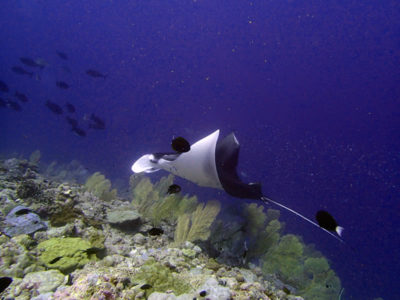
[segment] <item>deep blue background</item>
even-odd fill
[[[4,1],[0,9],[0,78],[13,90],[0,96],[9,100],[16,89],[30,97],[22,112],[0,109],[0,153],[9,154],[15,151],[26,155],[39,148],[45,161],[78,159],[92,171],[101,171],[111,178],[129,179],[131,163],[143,153],[168,150],[172,136],[182,135],[193,142],[220,127],[224,135],[234,130],[242,146],[240,168],[247,181],[261,180],[268,196],[297,210],[312,218],[318,209],[328,209],[345,228],[345,246],[294,216],[283,212],[288,231],[301,234],[307,243],[314,243],[331,261],[345,288],[344,299],[371,299],[380,296],[386,299],[400,299],[400,253],[399,186],[400,173],[400,6],[398,1],[210,1],[93,1]],[[67,101],[76,105],[80,123],[85,127],[84,114],[93,112],[106,119],[106,131],[90,131],[84,139],[73,134],[62,117],[53,114],[43,105],[47,98],[62,105]],[[18,65],[20,56],[45,59],[51,65],[39,72],[40,80],[12,73],[11,66]],[[227,199],[231,202],[241,201],[187,184],[186,191]],[[106,79],[93,79],[84,73],[90,67],[108,74]],[[60,90],[54,84],[61,79],[72,86],[68,91]],[[56,49],[69,55],[68,61],[61,60],[56,54]]]

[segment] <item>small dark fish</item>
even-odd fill
[[[31,67],[37,67],[41,68],[43,67],[32,59],[27,57],[20,57],[20,61],[25,65]]]
[[[179,193],[181,191],[181,187],[180,186],[176,184],[171,184],[173,185],[170,185],[168,189],[167,194],[172,194]]]
[[[142,290],[146,290],[152,288],[152,285],[149,284],[145,284],[140,287]]]
[[[15,214],[15,216],[19,216],[28,214],[33,212],[32,210],[25,208],[18,210]]]
[[[55,103],[50,101],[51,100],[47,100],[45,104],[52,112],[58,115],[61,115],[63,113],[63,109],[59,105]]]
[[[76,126],[73,126],[71,130],[79,136],[84,137],[86,136],[86,132],[82,129]]]
[[[9,90],[8,85],[2,81],[0,79],[0,91],[3,92],[8,92]]]
[[[8,288],[8,286],[12,283],[13,279],[10,277],[0,277],[0,293],[1,293]]]
[[[62,81],[57,81],[56,83],[57,87],[61,88],[62,89],[68,89],[70,86],[66,83]]]
[[[207,291],[203,290],[204,291],[200,291],[199,294],[201,297],[205,297],[207,295]]]
[[[190,145],[187,140],[182,137],[177,137],[172,140],[171,145],[173,149],[174,150],[179,153],[181,153],[188,152],[190,149]]]
[[[68,60],[68,56],[64,53],[59,51],[56,51],[57,55],[62,59],[64,60]]]
[[[72,104],[68,102],[67,102],[65,106],[66,106],[68,112],[70,113],[74,113],[76,110],[73,104]]]
[[[16,98],[22,102],[26,103],[26,102],[30,101],[29,100],[26,95],[17,91],[16,91],[14,95],[15,95]]]
[[[22,108],[19,103],[18,103],[14,101],[9,100],[8,102],[7,100],[7,106],[12,109],[16,111],[22,111]]]
[[[75,119],[68,116],[66,116],[66,119],[69,124],[73,127],[77,127],[78,125],[78,121]]]
[[[104,130],[105,128],[105,126],[97,123],[91,123],[89,124],[89,128],[90,128],[98,130]]]
[[[148,232],[150,235],[155,236],[161,235],[165,232],[164,231],[162,228],[158,228],[155,227],[151,228]]]
[[[18,66],[14,66],[13,68],[12,66],[12,71],[16,73],[16,74],[23,75],[30,75],[28,76],[33,77],[34,72],[29,72],[22,68]]]
[[[105,124],[103,120],[94,114],[92,113],[90,116],[90,120],[91,120],[97,123],[104,124]]]
[[[105,78],[108,76],[103,74],[98,71],[92,69],[88,69],[87,71],[86,69],[86,74],[94,78]]]
[[[90,121],[89,128],[97,129],[100,130],[104,130],[105,128],[105,121],[100,118],[94,114],[92,113],[90,117]]]
[[[340,237],[342,233],[344,229],[344,228],[338,225],[336,221],[328,212],[321,210],[319,211],[318,211],[316,215],[316,219],[320,227],[332,232],[336,232]]]
[[[289,289],[285,286],[282,288],[282,292],[283,291],[288,295],[292,294],[291,293]]]

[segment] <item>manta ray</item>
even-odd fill
[[[135,173],[152,173],[160,170],[164,170],[194,183],[200,186],[214,188],[223,190],[230,195],[237,198],[255,199],[261,201],[265,204],[273,204],[287,210],[315,226],[323,230],[335,238],[343,242],[341,238],[294,210],[286,206],[263,195],[260,183],[246,183],[241,180],[237,173],[236,168],[238,164],[240,145],[234,133],[232,133],[219,141],[220,130],[217,130],[191,145],[184,139],[180,137],[176,139],[172,142],[172,146],[175,152],[146,154],[136,160],[131,169]],[[343,228],[338,226],[334,230],[340,237]]]

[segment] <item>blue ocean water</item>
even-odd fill
[[[312,218],[319,209],[328,210],[344,228],[344,245],[293,215],[282,211],[282,219],[287,223],[287,231],[302,235],[307,243],[314,243],[330,261],[345,289],[342,299],[400,299],[400,289],[397,280],[400,270],[399,170],[400,166],[400,3],[396,1],[202,1],[58,1],[4,0],[0,10],[0,37],[2,48],[0,55],[0,80],[7,84],[10,90],[0,95],[5,101],[17,101],[14,96],[16,90],[26,95],[30,102],[20,103],[22,112],[0,107],[0,153],[5,156],[17,153],[26,156],[40,148],[43,160],[66,162],[77,159],[92,172],[101,171],[110,178],[128,180],[132,163],[143,154],[168,150],[173,136],[183,136],[191,143],[220,128],[224,136],[234,131],[241,144],[239,171],[245,181],[261,181],[266,195]],[[88,136],[82,137],[74,133],[62,115],[53,114],[45,105],[47,99],[64,107],[67,101],[76,107],[75,117]],[[199,188],[189,183],[181,183],[186,192],[222,199],[234,205],[240,201],[213,190]],[[106,130],[88,129],[88,116],[93,113],[105,120]],[[20,57],[40,58],[47,63],[43,69],[22,65]],[[85,73],[90,68],[105,74],[107,78],[92,78]],[[18,74],[11,69],[16,66],[35,73],[31,76]],[[55,85],[57,81],[67,82],[69,89],[61,89]],[[60,57],[57,51],[67,54],[67,60]]]

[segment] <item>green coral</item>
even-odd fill
[[[335,275],[334,271],[330,269],[328,261],[323,257],[309,257],[304,263],[304,271],[308,276],[311,280],[300,292],[302,296],[306,299],[337,299],[338,292],[340,291],[341,287],[340,279]]]
[[[303,244],[297,236],[290,234],[283,236],[279,241],[279,243],[269,250],[265,255],[263,261],[263,273],[274,273],[283,281],[297,288],[300,295],[307,299],[315,300],[320,299],[336,299],[341,288],[341,284],[339,279],[329,265],[328,261],[318,253],[312,253],[319,256],[310,256],[311,251]]]
[[[104,250],[105,246],[104,245],[106,238],[102,230],[98,230],[93,227],[89,227],[86,231],[86,237],[90,243],[93,250],[97,250],[99,251]]]
[[[280,232],[282,228],[281,222],[277,220],[273,220],[268,223],[267,227],[258,234],[254,241],[254,245],[252,245],[248,251],[247,257],[251,259],[252,258],[257,258],[261,256],[267,252],[271,248],[277,244],[280,238]]]
[[[80,238],[68,237],[70,238],[52,238],[42,242],[36,247],[41,251],[40,260],[46,267],[53,269],[57,269],[66,274],[72,272],[74,269],[82,267],[91,260],[97,259],[95,254],[89,254],[90,250],[92,247],[91,243]]]
[[[51,226],[58,227],[63,226],[69,223],[71,223],[76,219],[82,215],[82,213],[79,209],[72,207],[71,202],[71,204],[61,205],[58,207],[56,207],[57,211],[52,214],[49,219]]]
[[[132,204],[143,216],[150,219],[154,226],[158,226],[163,219],[173,224],[181,214],[193,212],[197,206],[197,197],[194,196],[190,197],[186,194],[184,197],[180,194],[167,194],[168,187],[173,184],[174,176],[170,174],[169,176],[160,178],[160,181],[153,185],[148,177],[131,176],[130,183],[131,192],[133,197]]]
[[[149,284],[151,287],[147,294],[150,294],[155,291],[160,292],[165,292],[171,289],[175,295],[178,295],[190,292],[191,288],[190,284],[185,281],[179,274],[173,271],[157,262],[153,259],[149,259],[142,267],[141,265],[140,271],[134,275],[133,281],[141,285],[145,284]]]
[[[144,177],[140,178],[134,177],[132,180],[132,176],[130,181],[131,187],[134,186],[132,190],[132,197],[133,195],[132,204],[143,216],[148,217],[152,214],[153,205],[159,201],[160,196],[159,191],[154,190],[153,185],[148,177]],[[138,180],[138,182],[135,181]]]
[[[178,218],[181,215],[193,212],[196,208],[198,203],[196,196],[189,197],[188,195],[183,196],[176,194],[172,194],[174,195],[169,195],[160,202],[155,205],[153,212],[152,218],[155,226],[159,224],[161,220],[165,220],[173,224]]]
[[[85,189],[104,201],[110,201],[115,198],[116,198],[117,194],[117,190],[115,189],[110,190],[111,188],[111,184],[110,180],[106,179],[104,175],[103,175],[99,172],[95,172],[93,175],[88,178],[85,184]]]
[[[185,241],[207,240],[210,235],[210,229],[211,225],[220,211],[221,206],[218,201],[209,201],[206,205],[202,204],[203,203],[199,204],[194,212],[190,214],[184,214],[178,217],[178,221],[177,226],[175,231],[174,242],[175,244],[179,244]]]
[[[244,214],[247,219],[248,224],[247,225],[248,232],[253,236],[256,236],[259,231],[264,227],[265,219],[266,221],[266,216],[263,211],[264,207],[262,205],[258,206],[255,202],[245,206]]]
[[[270,248],[276,245],[280,237],[280,233],[282,230],[283,224],[278,220],[281,213],[277,210],[272,209],[268,209],[266,215],[263,211],[264,207],[263,205],[258,206],[255,202],[244,206],[244,212],[247,222],[246,231],[249,232],[250,236],[252,239],[250,243],[249,248],[247,255],[247,259],[257,258],[262,255],[266,253]]]
[[[10,238],[4,235],[0,235],[0,276],[6,276],[18,278],[22,278],[26,274],[30,272],[42,270],[44,268],[37,264],[36,257],[29,251],[34,247],[35,241],[28,235],[20,235]]]
[[[301,261],[304,249],[303,245],[297,236],[289,234],[282,237],[277,245],[271,249],[266,253],[264,261],[263,270],[266,273],[276,273],[283,281],[296,286],[297,283],[302,281],[303,271],[303,267]]]

